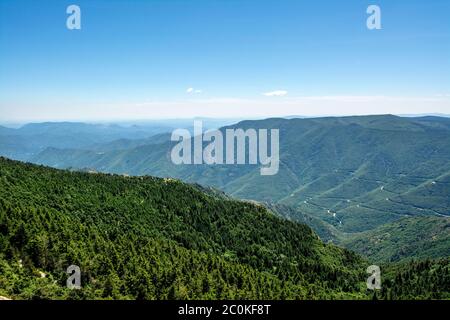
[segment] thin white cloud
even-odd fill
[[[187,89],[186,92],[186,93],[191,94],[201,94],[203,91],[200,89],[195,89],[191,87]]]
[[[288,92],[284,90],[277,90],[275,91],[274,91],[263,93],[264,96],[271,97],[279,97],[286,96]]]

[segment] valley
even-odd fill
[[[17,159],[73,171],[113,173],[128,176],[142,176],[149,175],[164,178],[175,178],[207,187],[216,196],[224,192],[233,198],[260,202],[277,215],[289,220],[307,224],[325,241],[354,250],[366,256],[375,263],[426,258],[448,258],[450,248],[448,220],[450,216],[450,119],[435,117],[405,118],[387,115],[358,117],[299,119],[271,119],[240,122],[234,125],[222,127],[223,133],[228,128],[276,128],[280,130],[280,166],[278,175],[260,176],[260,165],[176,165],[171,162],[170,153],[175,142],[171,142],[169,130],[146,128],[148,137],[144,133],[103,142],[91,143],[103,139],[91,132],[90,143],[80,148],[62,148],[58,145],[44,146],[52,139],[35,136],[44,142],[43,150],[27,157],[24,151]],[[11,155],[5,147],[13,129],[0,130],[0,154]],[[59,132],[70,133],[64,126],[74,127],[74,124],[45,124],[44,126],[60,126],[57,130],[43,129],[36,125],[37,132],[50,131],[52,136]],[[432,230],[439,229],[441,234],[437,240],[432,239]],[[423,247],[410,248],[409,242],[416,243],[418,238]],[[139,127],[130,127],[137,132],[145,132]],[[119,127],[113,127],[115,131],[125,130]],[[73,129],[73,134],[78,134],[79,129]],[[438,249],[432,250],[435,241]],[[373,239],[383,239],[383,244]],[[161,130],[153,135],[153,130]]]

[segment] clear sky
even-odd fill
[[[450,0],[292,0],[135,0],[131,1],[103,0],[42,0],[38,1],[0,0],[0,121],[134,119],[192,117],[196,116],[219,117],[249,117],[295,115],[316,115],[450,113]],[[366,26],[367,8],[371,3],[381,7],[382,30],[369,30]],[[81,9],[81,30],[66,29],[66,7],[76,3]]]

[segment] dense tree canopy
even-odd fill
[[[30,299],[293,299],[370,298],[365,288],[367,261],[355,253],[321,242],[311,229],[305,225],[281,219],[256,203],[242,202],[204,192],[195,186],[188,185],[176,180],[147,177],[130,177],[62,171],[0,158],[0,295]],[[391,274],[384,297],[389,298],[417,297],[440,298],[448,296],[449,272],[448,261],[390,267]],[[82,290],[70,290],[65,287],[67,277],[66,268],[72,264],[80,266],[82,273]],[[444,278],[436,279],[435,269],[444,274]],[[412,279],[411,288],[404,286],[404,282]],[[409,275],[414,270],[421,270],[417,276]],[[422,287],[423,282],[431,282],[427,287]]]

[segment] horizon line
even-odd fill
[[[0,125],[6,127],[9,125],[23,125],[32,124],[55,123],[73,123],[96,124],[133,124],[153,122],[159,122],[192,121],[196,120],[215,121],[232,121],[255,120],[280,119],[309,119],[332,118],[364,117],[377,116],[394,116],[404,118],[436,117],[445,118],[450,118],[450,114],[440,113],[428,113],[406,114],[381,113],[379,114],[340,114],[318,115],[303,115],[263,116],[241,117],[236,116],[224,117],[203,117],[199,116],[195,117],[181,117],[177,118],[169,117],[156,118],[134,119],[119,118],[117,119],[109,119],[105,118],[101,119],[92,119],[84,118],[72,119],[68,118],[64,119],[40,119],[18,120],[0,120]]]

